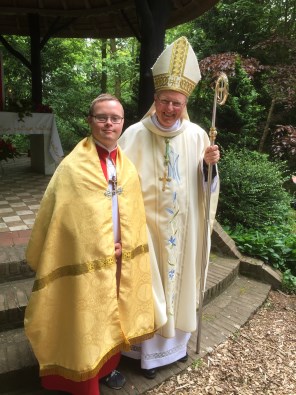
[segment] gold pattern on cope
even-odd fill
[[[148,250],[145,212],[137,170],[118,147],[116,163],[116,175],[125,193],[117,194],[120,220],[122,248],[120,287],[118,293],[116,277],[117,264],[115,258],[112,216],[112,201],[103,195],[108,185],[102,170],[95,145],[92,138],[85,138],[74,149],[61,163],[51,179],[40,205],[26,253],[27,262],[36,273],[36,279],[25,314],[25,330],[39,364],[41,376],[56,374],[78,382],[94,377],[110,357],[120,351],[129,349],[132,344],[151,338],[155,332],[154,309],[151,279],[151,268]]]

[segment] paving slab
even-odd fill
[[[177,363],[160,368],[155,380],[148,380],[142,376],[139,362],[126,357],[122,357],[119,369],[125,376],[127,380],[125,387],[119,392],[123,395],[129,395],[142,394],[156,386],[173,375],[179,374],[193,363],[213,350],[241,327],[265,301],[271,288],[270,285],[239,275],[227,288],[228,289],[208,303],[203,309],[202,333],[200,354],[196,354],[196,332],[192,334],[188,347],[189,360],[185,363]],[[40,386],[38,374],[37,362],[28,343],[22,328],[0,333],[0,393],[4,395],[56,395],[56,391],[43,390]],[[118,391],[110,389],[102,385],[100,391],[102,395],[118,395]],[[12,366],[14,370],[7,372]],[[8,353],[14,357],[8,358]]]
[[[5,172],[0,192],[0,395],[57,395],[58,391],[50,391],[41,389],[38,374],[38,364],[22,328],[24,311],[29,297],[34,279],[34,274],[25,262],[25,251],[41,198],[51,177],[38,174],[31,171],[29,158],[23,157],[6,164]],[[131,395],[142,394],[174,375],[179,374],[198,359],[210,352],[220,343],[236,332],[262,304],[266,298],[271,286],[239,275],[243,262],[245,274],[253,268],[248,260],[242,261],[242,258],[235,248],[233,241],[217,224],[212,236],[217,254],[211,254],[211,263],[208,274],[204,303],[200,355],[196,355],[196,333],[192,334],[188,347],[189,358],[186,363],[176,363],[159,369],[158,374],[154,380],[148,380],[142,376],[138,362],[123,356],[119,368],[128,380],[125,386],[119,393],[123,395]],[[101,395],[119,395],[118,391],[101,386]]]

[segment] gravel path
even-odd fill
[[[181,395],[185,394],[208,395],[296,395],[296,295],[287,295],[277,291],[271,291],[265,303],[247,323],[224,343],[217,347],[213,352],[202,359],[198,360],[182,374],[174,377],[150,391],[146,392],[147,395],[163,395],[168,394]]]

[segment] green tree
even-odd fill
[[[48,41],[42,52],[42,59],[43,103],[49,105],[56,115],[57,123],[63,146],[66,151],[70,150],[77,141],[88,134],[88,126],[86,122],[86,118],[89,106],[93,98],[102,93],[102,80],[104,80],[105,88],[109,92],[120,96],[126,108],[130,106],[135,109],[137,104],[135,99],[137,95],[136,88],[138,81],[138,73],[135,68],[138,51],[138,44],[134,38],[113,40],[113,50],[111,50],[111,41],[106,39],[106,55],[103,59],[102,52],[104,43],[100,40],[84,39],[59,39],[55,38]],[[30,71],[6,50],[4,58],[4,72],[6,89],[8,93],[7,98],[7,109],[19,112],[34,111],[31,102]],[[21,54],[29,53],[29,40],[18,37],[10,38]],[[127,110],[128,117],[132,117],[132,111]]]
[[[296,6],[295,1],[279,0],[224,0],[219,2],[210,10],[194,21],[194,31],[203,31],[205,39],[201,42],[197,42],[197,48],[202,48],[202,57],[209,56],[214,53],[231,52],[233,51],[245,56],[249,55],[256,56],[252,52],[258,43],[265,41],[274,35],[279,35],[290,39],[295,38],[296,28]]]
[[[196,52],[201,53],[201,59],[214,54],[234,52],[245,58],[256,57],[263,67],[264,71],[253,76],[253,85],[259,95],[257,99],[258,105],[262,105],[262,122],[256,127],[264,132],[260,140],[260,151],[270,152],[270,130],[275,129],[277,124],[288,124],[295,125],[296,117],[295,105],[296,101],[296,65],[296,47],[295,43],[296,25],[296,2],[281,0],[263,0],[259,2],[255,0],[225,0],[220,2],[214,7],[195,21],[193,31],[197,33],[198,40],[195,47]],[[221,62],[221,69],[225,64]]]
[[[23,64],[16,60],[16,59],[10,52],[5,50],[5,48],[1,48],[0,44],[0,49],[3,53],[4,73],[4,84],[5,90],[6,106],[13,102],[19,100],[23,101],[28,99],[28,93],[31,87],[30,72],[28,68]],[[23,53],[24,57],[28,56],[29,50],[29,43],[27,37],[22,37],[13,36],[11,39],[11,44],[19,51]]]
[[[237,56],[228,59],[227,68],[230,69],[233,67],[229,76],[229,96],[225,105],[221,107],[217,106],[216,126],[218,131],[218,143],[225,149],[231,146],[244,147],[251,149],[256,149],[258,145],[261,134],[260,129],[258,132],[258,126],[262,120],[262,114],[263,108],[258,102],[258,94],[254,86],[252,81],[242,65],[241,58]],[[189,104],[189,111],[192,116],[192,120],[200,124],[207,130],[210,128],[214,94],[213,85],[213,77],[219,72],[219,55],[216,67],[207,69],[202,67],[204,78],[200,83]]]

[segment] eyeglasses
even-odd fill
[[[169,106],[168,105],[172,104],[173,107],[177,108],[181,108],[185,103],[186,102],[181,103],[183,102],[176,101],[172,101],[165,99],[163,99],[158,96],[157,97],[158,101],[163,105]]]
[[[110,120],[113,124],[117,124],[121,123],[121,122],[124,118],[120,116],[112,115],[113,116],[108,116],[104,114],[99,114],[95,115],[91,115],[91,117],[93,117],[97,123],[106,123],[110,118]]]

